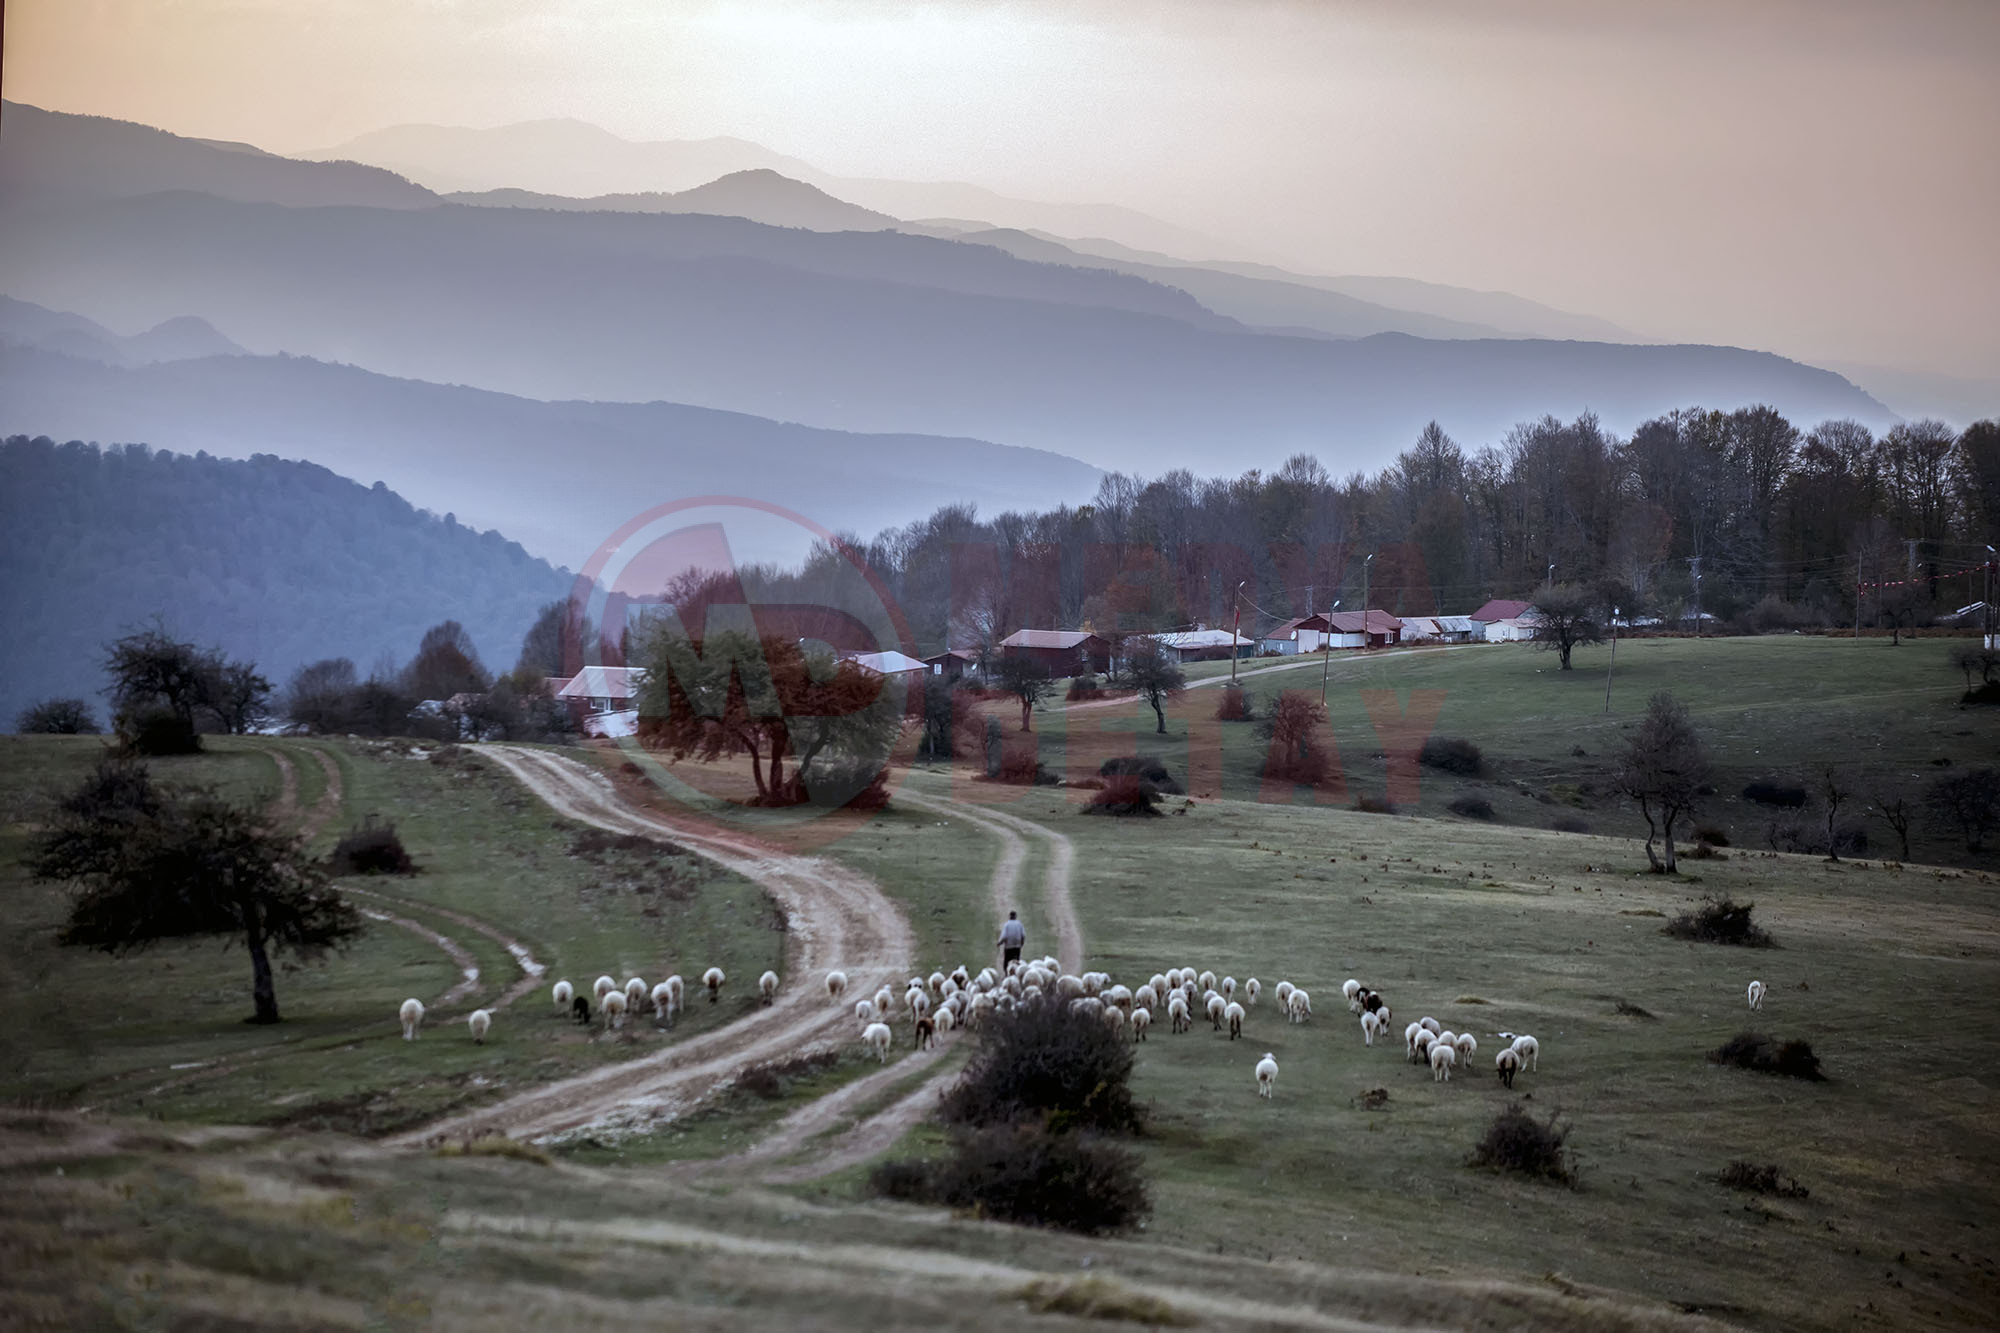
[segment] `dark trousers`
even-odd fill
[[[1020,959],[1021,948],[1016,946],[1003,947],[1003,972],[1007,964],[1016,962]]]

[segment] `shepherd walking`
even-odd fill
[[[1007,921],[1003,924],[997,944],[1002,949],[1003,961],[1003,972],[1010,965],[1019,961],[1025,942],[1025,928],[1018,918],[1018,913],[1010,910]]]

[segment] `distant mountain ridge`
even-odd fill
[[[600,195],[585,199],[513,189],[453,193],[447,196],[453,202],[473,205],[551,209],[562,211],[604,211],[707,214],[740,217],[770,225],[822,231],[877,230],[899,227],[899,219],[853,205],[768,168],[742,170],[679,193],[650,192]]]
[[[505,539],[419,510],[385,487],[368,488],[317,465],[264,455],[243,461],[94,448],[15,436],[0,444],[0,604],[9,629],[0,639],[0,727],[9,727],[23,705],[47,696],[85,696],[103,722],[102,645],[160,615],[175,635],[252,660],[280,687],[295,668],[323,657],[348,656],[364,674],[381,656],[406,662],[426,628],[448,618],[465,624],[488,667],[510,668],[541,605],[570,593],[574,579]]]
[[[40,348],[121,366],[212,356],[245,354],[245,350],[197,316],[172,317],[136,335],[122,337],[92,320],[0,295],[0,343]]]

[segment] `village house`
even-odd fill
[[[1329,625],[1324,615],[1312,614],[1283,622],[1266,633],[1260,641],[1260,651],[1269,654],[1288,655],[1321,651],[1325,647]]]
[[[1400,643],[1402,623],[1400,619],[1383,610],[1370,608],[1364,612],[1334,612],[1329,615],[1331,647],[1338,648],[1384,647]]]
[[[1227,660],[1233,655],[1240,657],[1252,655],[1256,641],[1231,631],[1197,628],[1192,630],[1146,635],[1159,644],[1163,653],[1171,660],[1182,663],[1209,660]]]
[[[1101,673],[1109,671],[1112,647],[1107,640],[1090,631],[1021,629],[1002,640],[999,646],[1003,656],[1027,658],[1037,663],[1053,678],[1065,678],[1087,671]]]
[[[978,671],[979,655],[975,649],[957,648],[927,657],[922,659],[933,675],[941,676],[948,682],[956,681],[966,674]]]

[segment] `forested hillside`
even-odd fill
[[[241,461],[157,452],[138,445],[108,448],[15,436],[0,444],[0,608],[9,632],[0,637],[0,723],[33,699],[56,694],[91,697],[102,720],[100,659],[105,641],[158,615],[177,637],[253,660],[279,685],[296,666],[324,657],[349,656],[365,671],[383,655],[408,659],[427,627],[449,618],[464,623],[488,664],[509,668],[539,606],[570,591],[571,578],[497,533],[474,530],[417,509],[379,483],[372,490],[315,465],[263,455]]]

